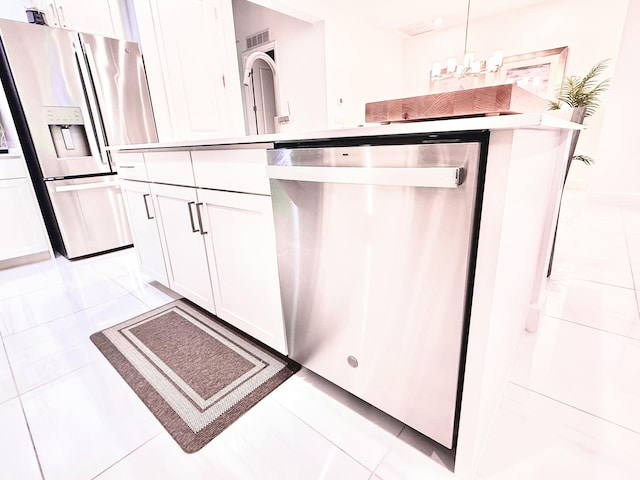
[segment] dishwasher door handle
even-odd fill
[[[272,165],[267,167],[267,175],[271,179],[327,183],[338,183],[372,185],[405,186],[439,188],[458,188],[463,182],[463,167],[424,167],[420,168],[408,167],[337,167],[295,166],[280,166]]]

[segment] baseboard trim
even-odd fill
[[[51,253],[47,251],[36,253],[13,258],[4,260],[0,260],[0,270],[6,269],[29,264],[47,260],[51,258]]]

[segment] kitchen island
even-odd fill
[[[571,134],[579,126],[545,114],[517,115],[455,119],[305,133],[288,132],[272,135],[115,147],[111,148],[121,178],[141,268],[160,282],[281,353],[288,353],[280,290],[270,186],[267,171],[267,151],[277,147],[350,145],[355,146],[385,143],[437,142],[456,135],[481,132],[486,135],[485,164],[479,178],[476,212],[478,222],[468,285],[465,331],[460,355],[461,374],[455,419],[454,466],[456,478],[471,479],[519,342],[526,329],[535,329],[540,316],[546,273],[558,211]]]

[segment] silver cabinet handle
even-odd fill
[[[63,8],[62,6],[58,6],[59,14],[59,19],[62,26],[62,27],[66,28],[67,27],[66,20],[64,15]]]
[[[195,202],[192,201],[188,202],[188,206],[190,221],[193,234],[194,233],[200,232],[198,231],[200,230],[196,229],[194,219],[192,210],[191,206],[195,204]]]
[[[373,185],[407,186],[441,188],[458,188],[463,182],[463,167],[425,167],[421,168],[409,167],[328,167],[306,166],[267,166],[267,173],[269,178],[273,179],[330,183],[339,183]]]
[[[196,206],[196,210],[198,218],[198,222],[200,229],[201,235],[205,235],[209,232],[204,231],[202,221],[201,208],[203,205],[203,203],[197,203]]]
[[[150,195],[148,194],[143,194],[143,200],[145,207],[146,213],[149,220],[151,220],[155,218],[156,217],[151,216],[148,203],[148,200],[147,200]]]
[[[49,8],[51,15],[47,14],[48,19],[47,20],[47,24],[51,26],[56,26],[60,23],[56,20],[57,16],[54,4],[51,1],[49,4]],[[50,22],[49,20],[50,17]]]

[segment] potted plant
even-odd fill
[[[599,80],[599,76],[608,66],[609,59],[598,62],[584,77],[573,76],[565,77],[560,87],[557,100],[549,101],[549,110],[559,110],[565,106],[573,109],[570,121],[582,124],[586,117],[593,115],[599,107],[600,95],[610,87],[611,79]],[[581,161],[588,165],[593,165],[593,158],[585,155],[574,155],[580,130],[576,130],[573,135],[571,141],[568,161],[564,181],[566,183],[571,162],[575,160]],[[551,276],[557,231],[557,223],[556,223],[550,259],[546,276]]]
[[[585,118],[594,114],[599,106],[600,95],[610,87],[611,79],[609,78],[602,80],[598,78],[608,66],[609,60],[607,59],[598,62],[584,77],[574,76],[565,77],[560,87],[558,97],[556,100],[549,101],[549,110],[560,110],[564,105],[574,109],[571,119],[573,122],[582,124]],[[574,155],[578,137],[577,133],[572,140],[569,163],[573,160],[579,160],[589,165],[593,164],[593,159],[585,155]]]

